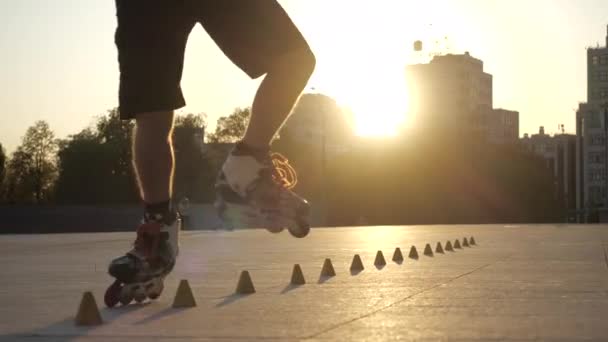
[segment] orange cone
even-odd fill
[[[409,257],[410,258],[414,259],[418,259],[418,253],[415,246],[412,246],[410,250]]]
[[[427,243],[424,250],[424,255],[433,257],[433,252],[431,247],[430,244]]]
[[[322,268],[321,275],[323,277],[328,277],[335,276],[336,274],[330,259],[328,258],[326,259],[325,260]]]
[[[452,251],[452,252],[454,251],[452,246],[451,241],[447,241],[445,246],[445,250],[448,251]]]
[[[357,271],[362,271],[364,268],[362,261],[359,255],[357,254],[355,255],[354,256],[350,267],[350,271],[359,272]]]
[[[379,267],[387,265],[384,257],[382,251],[379,250],[376,255],[374,263],[374,265]]]
[[[84,293],[79,306],[76,316],[75,320],[75,324],[79,326],[89,326],[98,325],[102,324],[102,319],[100,314],[94,297],[91,291],[89,291]]]
[[[397,247],[394,252],[393,256],[392,257],[392,261],[397,262],[395,263],[400,263],[404,261],[404,258],[401,251],[399,247]]]
[[[250,294],[255,293],[255,289],[248,271],[242,271],[242,272],[239,279],[236,290],[236,293],[241,294]]]
[[[196,302],[193,295],[191,288],[187,280],[183,279],[179,283],[173,303],[172,308],[187,308],[196,306]]]
[[[303,273],[299,264],[295,264],[293,268],[293,270],[291,280],[291,284],[294,285],[302,285],[306,283],[304,278]]]
[[[435,251],[436,253],[440,253],[443,254],[444,252],[444,251],[440,242],[437,242]]]

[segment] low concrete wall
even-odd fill
[[[143,209],[137,205],[105,207],[85,206],[29,206],[17,205],[15,206],[0,206],[0,234],[28,234],[51,233],[94,232],[133,231],[142,219]],[[221,228],[221,222],[212,204],[191,204],[184,219],[184,230],[212,230]],[[311,213],[310,222],[312,226],[324,226],[323,213],[313,206]]]
[[[130,231],[136,228],[142,216],[142,208],[136,205],[131,206],[107,207],[79,206],[0,206],[0,234],[60,233],[77,232],[95,232]],[[190,206],[185,229],[217,229],[221,224],[211,204],[195,204]]]

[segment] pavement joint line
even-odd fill
[[[503,261],[509,258],[509,257],[487,264],[478,267],[470,271],[459,275],[446,281],[439,283],[425,289],[423,289],[417,292],[400,299],[392,303],[383,306],[379,308],[365,314],[360,315],[356,317],[336,324],[330,327],[315,333],[311,335],[300,337],[302,339],[313,339],[321,335],[338,328],[354,322],[371,316],[381,311],[383,311],[396,305],[406,301],[418,295],[432,290],[438,287],[448,284],[461,278],[483,269],[487,267]]]
[[[604,258],[605,263],[608,268],[608,253],[606,249],[606,246],[603,246]]]

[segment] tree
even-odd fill
[[[131,203],[139,199],[131,162],[131,133],[134,123],[121,120],[117,109],[113,109],[98,118],[94,127],[86,129],[61,142],[58,154],[59,175],[56,185],[56,198],[59,203],[100,204]]]
[[[4,179],[6,171],[6,156],[5,151],[2,145],[0,143],[0,201],[3,197],[4,191]]]
[[[12,201],[22,201],[40,203],[49,200],[56,175],[56,160],[57,142],[48,124],[44,121],[37,121],[34,125],[28,128],[21,144],[13,154],[8,164],[7,173],[7,197]]]
[[[186,115],[177,117],[173,133],[173,142],[176,164],[174,179],[174,199],[178,201],[182,198],[186,197],[195,202],[207,202],[213,198],[213,186],[216,173],[207,157],[205,153],[203,140],[204,132],[206,126],[204,114],[188,114]]]
[[[209,142],[218,143],[226,143],[235,142],[242,138],[246,130],[250,115],[250,108],[237,108],[228,116],[222,117],[218,119],[216,128],[214,133],[209,135]]]

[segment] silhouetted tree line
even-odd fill
[[[297,190],[314,203],[326,203],[328,224],[337,226],[344,225],[371,224],[376,225],[407,224],[487,223],[538,222],[565,222],[565,208],[555,195],[552,173],[542,159],[528,151],[518,144],[506,145],[496,145],[485,143],[482,139],[459,137],[407,137],[392,141],[371,139],[361,142],[346,153],[328,157],[324,167],[319,146],[300,145],[286,141],[277,144],[279,149],[291,156],[290,161],[299,170]]]
[[[389,140],[360,139],[345,153],[328,153],[324,162],[321,145],[294,141],[290,136],[282,136],[274,143],[274,149],[286,155],[298,171],[298,184],[295,190],[310,200],[313,206],[325,208],[329,225],[526,222],[563,222],[563,208],[555,196],[552,175],[545,162],[518,145],[493,145],[473,136],[442,136],[411,137]],[[113,109],[98,118],[93,126],[63,140],[57,140],[45,122],[38,122],[27,131],[21,144],[8,159],[0,145],[0,197],[4,203],[42,203],[103,205],[137,203],[138,197],[131,161],[131,134],[133,123],[119,120],[117,109]],[[211,202],[214,197],[213,185],[215,177],[227,150],[212,154],[213,144],[204,146],[205,115],[190,114],[177,117],[173,134],[176,163],[174,190],[176,199],[187,197],[194,202]],[[219,119],[215,132],[208,136],[208,141],[219,143],[233,142],[243,134],[249,117],[249,109],[236,109],[232,114]]]
[[[97,118],[95,124],[65,139],[56,139],[48,124],[43,121],[39,121],[29,128],[16,150],[8,160],[0,144],[0,202],[12,204],[51,204],[105,205],[137,203],[139,199],[131,159],[131,133],[135,123],[120,120],[118,109],[113,109]],[[176,165],[174,180],[174,191],[176,198],[186,197],[195,202],[210,202],[214,197],[213,184],[219,166],[208,158],[203,142],[206,119],[204,114],[188,114],[177,116],[173,133],[173,137]],[[214,141],[229,141],[243,132],[250,110],[237,108],[231,115],[220,118],[215,132],[211,136]]]

